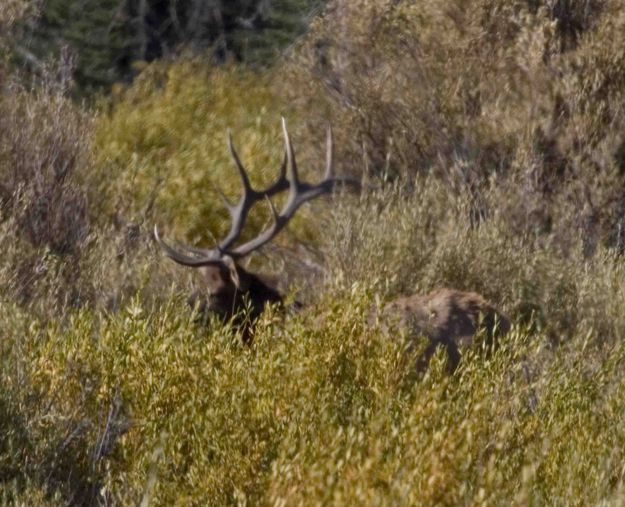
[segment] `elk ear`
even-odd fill
[[[249,287],[249,282],[247,274],[242,268],[240,268],[232,258],[228,256],[224,256],[223,259],[224,264],[226,265],[229,271],[231,280],[237,289],[242,292],[246,292]]]

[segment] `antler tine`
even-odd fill
[[[251,190],[251,186],[249,178],[243,165],[240,160],[233,143],[232,138],[231,130],[229,128],[227,137],[228,147],[231,155],[234,161],[243,184],[245,190]]]
[[[198,249],[191,247],[184,247],[188,250],[198,254],[203,254],[205,257],[194,257],[175,249],[161,238],[157,225],[155,225],[153,233],[155,239],[159,245],[164,251],[167,256],[176,262],[183,265],[193,267],[200,267],[218,263],[219,259],[215,256],[211,255],[212,251]]]
[[[285,149],[279,171],[278,182],[284,180],[286,180],[286,171],[288,159],[288,155],[286,150]]]
[[[294,152],[288,131],[285,118],[282,116],[282,128],[284,137],[287,163],[286,169],[288,174],[290,193],[294,193],[298,191],[300,187],[299,176],[297,170],[297,165]]]
[[[327,128],[326,145],[326,166],[324,174],[324,181],[332,177],[334,173],[333,160],[333,142],[332,129],[329,124]]]
[[[266,200],[268,203],[268,205],[272,214],[272,216],[274,220],[274,222],[278,220],[279,216],[277,211],[274,205],[269,196],[266,195]]]
[[[220,198],[224,204],[226,208],[230,210],[235,208],[236,205],[228,198],[220,187],[216,185],[215,189]]]
[[[234,161],[243,185],[243,194],[236,205],[230,204],[226,199],[225,201],[231,217],[231,227],[226,237],[217,245],[216,250],[221,253],[227,253],[228,248],[238,239],[242,231],[246,221],[248,212],[256,201],[260,200],[264,194],[256,191],[252,188],[249,178],[234,146],[231,131],[228,129],[228,147],[231,155]]]

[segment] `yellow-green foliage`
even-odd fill
[[[114,504],[197,505],[251,504],[256,505],[390,505],[487,503],[500,504],[623,502],[625,379],[621,366],[625,353],[623,342],[600,352],[582,335],[556,353],[545,350],[545,338],[515,329],[492,359],[469,355],[457,376],[447,378],[440,355],[425,378],[412,385],[408,368],[401,360],[401,341],[366,323],[371,294],[355,285],[350,294],[278,324],[268,314],[261,324],[255,349],[241,347],[232,332],[222,327],[196,328],[176,298],[155,312],[147,312],[138,300],[122,312],[101,318],[87,312],[75,313],[67,324],[30,322],[19,310],[2,303],[1,322],[4,330],[2,371],[3,401],[19,404],[21,434],[2,432],[2,449],[16,449],[27,443],[27,454],[3,452],[3,472],[12,469],[18,478],[10,487],[18,500],[43,489],[59,495],[84,481],[84,489],[95,488],[95,496]],[[18,479],[29,472],[31,486],[23,486]]]
[[[284,148],[280,125],[280,116],[289,114],[288,106],[270,89],[271,76],[236,67],[212,70],[204,63],[194,60],[184,60],[170,64],[155,63],[143,71],[134,84],[114,99],[109,112],[100,116],[96,138],[96,150],[106,195],[104,208],[109,214],[118,212],[128,202],[131,213],[142,214],[154,197],[158,214],[167,225],[167,230],[187,238],[209,244],[229,229],[228,215],[217,191],[221,188],[234,202],[240,195],[241,183],[226,144],[227,130],[231,129],[235,145],[255,188],[266,186],[277,178]],[[266,206],[250,214],[250,230],[258,230],[270,216]],[[295,148],[300,148],[300,140],[295,138]]]

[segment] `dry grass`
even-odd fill
[[[568,249],[582,236],[586,253],[592,253],[599,243],[620,248],[623,243],[623,129],[625,121],[621,107],[624,81],[622,50],[625,18],[619,2],[542,2],[483,0],[418,3],[362,0],[332,2],[291,61],[291,77],[284,89],[314,134],[330,118],[337,131],[344,166],[358,173],[365,167],[385,178],[430,174],[446,184],[448,192],[471,195],[472,221],[496,212],[514,233],[522,235],[553,235],[559,248]],[[484,194],[494,189],[502,192],[492,205]]]

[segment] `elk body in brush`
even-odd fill
[[[212,248],[199,248],[191,246],[174,247],[164,240],[156,225],[154,229],[154,237],[166,255],[178,264],[199,269],[202,275],[202,283],[205,294],[203,310],[214,313],[225,321],[232,321],[245,327],[244,338],[249,341],[249,325],[257,319],[268,304],[283,305],[283,295],[260,275],[248,271],[241,266],[241,260],[270,242],[288,223],[303,204],[331,192],[339,185],[360,186],[354,179],[334,177],[332,132],[329,128],[327,133],[325,171],[321,182],[313,184],[300,180],[297,164],[289,133],[283,118],[282,125],[285,147],[285,155],[276,181],[266,188],[258,190],[253,188],[247,173],[233,145],[231,135],[228,135],[228,147],[242,183],[243,193],[235,205],[223,197],[231,218],[229,233]],[[269,207],[273,220],[270,226],[253,239],[237,245],[250,211],[255,204],[265,201]],[[283,192],[287,193],[286,200],[281,210],[277,211],[270,199]]]
[[[386,304],[382,313],[382,321],[394,324],[394,328],[404,329],[408,339],[408,352],[413,349],[418,338],[422,336],[427,338],[428,344],[424,352],[416,359],[416,372],[422,372],[427,368],[432,357],[440,346],[447,354],[447,368],[449,373],[453,373],[460,363],[462,350],[475,346],[476,337],[479,333],[484,337],[483,346],[487,351],[492,349],[500,338],[507,334],[510,328],[510,320],[478,293],[461,291],[448,288],[440,288],[424,295],[416,294],[395,299]]]

